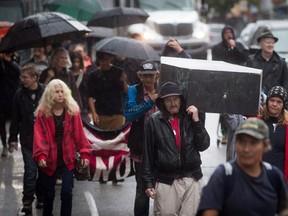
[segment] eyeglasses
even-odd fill
[[[172,104],[176,104],[180,102],[180,97],[178,96],[176,96],[172,98],[164,98],[164,103],[172,105]]]

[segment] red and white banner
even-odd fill
[[[130,151],[127,144],[130,130],[132,124],[126,124],[119,128],[115,130],[108,131],[100,129],[90,124],[83,120],[84,130],[86,135],[88,139],[92,145],[92,156],[90,160],[90,170],[92,181],[99,181],[100,179],[104,181],[111,181],[115,179],[119,180],[125,178],[134,174],[134,170],[132,161],[129,156],[130,156]]]

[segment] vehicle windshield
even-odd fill
[[[140,0],[140,8],[141,8],[147,12],[153,11],[164,10],[174,10],[189,11],[194,9],[193,5],[191,0],[150,0]]]
[[[276,29],[272,30],[273,35],[279,39],[277,43],[275,43],[275,51],[277,52],[284,53],[282,52],[287,53],[288,51],[288,42],[287,37],[288,33],[288,29]]]

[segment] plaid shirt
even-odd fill
[[[43,172],[50,176],[56,171],[57,165],[57,145],[55,139],[55,127],[54,120],[53,116],[46,118],[44,114],[40,111],[36,117],[36,121],[34,127],[34,138],[33,153],[33,157],[37,164],[42,159],[46,160],[48,167],[46,168],[42,168]],[[62,145],[63,156],[63,160],[65,164],[68,168],[70,170],[74,169],[75,159],[76,150],[80,152],[82,159],[89,159],[91,152],[92,147],[85,134],[83,128],[81,117],[79,112],[74,116],[70,115],[66,110],[65,112],[64,131]]]

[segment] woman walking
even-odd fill
[[[53,211],[53,203],[55,195],[55,186],[57,174],[58,172],[62,178],[61,199],[61,216],[70,216],[72,213],[72,199],[73,177],[73,172],[75,161],[76,150],[80,152],[82,158],[81,163],[84,168],[89,165],[89,158],[91,151],[91,146],[84,133],[83,127],[78,104],[72,97],[68,86],[62,81],[58,79],[54,79],[47,85],[36,110],[36,121],[34,127],[34,135],[33,158],[41,169],[44,174],[44,180],[43,184],[44,188],[44,197],[43,216],[51,216]]]

